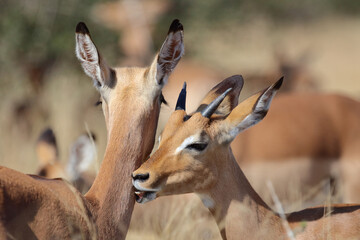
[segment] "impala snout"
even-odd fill
[[[132,177],[134,181],[138,180],[140,181],[144,181],[148,180],[150,175],[149,173],[139,174],[134,174],[133,172]]]
[[[136,199],[137,203],[145,203],[149,201],[154,200],[156,197],[156,193],[161,189],[156,189],[151,187],[149,184],[150,174],[149,172],[145,172],[141,173],[137,171],[136,171],[132,173],[132,182],[135,189]]]

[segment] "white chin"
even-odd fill
[[[150,201],[154,200],[156,197],[156,192],[136,192],[136,202],[139,203],[143,204]]]

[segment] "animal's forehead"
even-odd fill
[[[196,113],[187,120],[185,121],[183,120],[185,115],[180,113],[178,114],[174,113],[171,117],[166,125],[162,134],[162,138],[165,139],[173,139],[179,141],[180,141],[190,136],[199,135],[199,136],[207,131],[208,120],[206,118],[202,117],[200,113]]]
[[[125,84],[129,84],[133,82],[138,82],[136,81],[143,80],[146,76],[147,78],[148,68],[132,67],[122,67],[120,68],[116,68],[115,70],[117,79],[120,84],[120,85]]]
[[[149,81],[147,81],[148,78],[149,68],[125,67],[122,68],[116,68],[117,85],[112,94],[112,99],[116,99],[116,102],[131,102],[133,106],[142,107],[146,107],[142,105],[151,104],[153,100],[154,96],[154,88],[151,86],[149,86]]]

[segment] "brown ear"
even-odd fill
[[[116,78],[115,71],[108,67],[105,61],[101,56],[91,38],[90,33],[85,23],[81,22],[76,25],[76,55],[82,66],[86,74],[93,79],[95,87],[99,88],[105,86],[112,88],[116,85]]]
[[[224,80],[211,89],[207,95],[202,99],[201,103],[196,112],[200,112],[209,104],[228,89],[231,88],[231,90],[216,110],[215,114],[226,116],[238,105],[238,101],[239,95],[243,86],[244,81],[242,75],[234,75]]]
[[[262,91],[255,94],[242,102],[234,109],[231,112],[226,119],[218,123],[218,129],[219,133],[218,136],[218,140],[223,143],[228,143],[232,141],[240,132],[256,124],[262,120],[266,115],[269,109],[271,101],[281,86],[283,81],[283,76],[276,83]]]
[[[168,78],[180,60],[184,53],[184,46],[183,39],[184,35],[183,30],[183,26],[178,19],[175,19],[170,26],[168,34],[160,50],[151,67],[151,71],[154,72],[156,71],[156,80],[159,85],[166,85]]]

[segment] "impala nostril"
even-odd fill
[[[133,179],[136,180],[145,181],[149,179],[149,173],[144,173],[146,174],[137,174],[134,176],[133,174]]]

